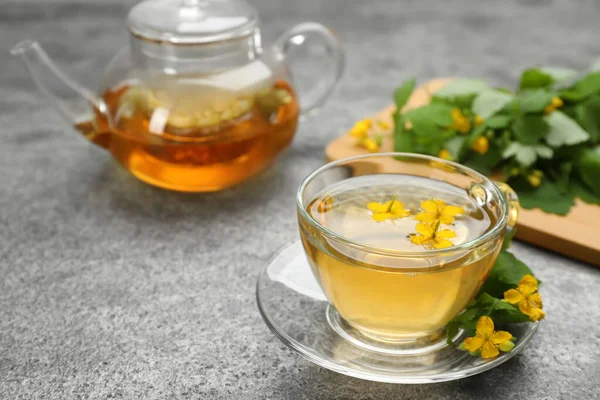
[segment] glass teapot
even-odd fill
[[[263,52],[258,17],[255,10],[243,0],[146,0],[131,8],[127,21],[131,45],[119,52],[107,68],[98,94],[79,85],[60,71],[36,41],[22,41],[11,50],[13,54],[21,56],[36,86],[82,134],[94,143],[109,150],[122,165],[143,181],[167,189],[193,192],[216,191],[239,183],[263,170],[292,141],[299,115],[320,106],[338,81],[343,68],[343,53],[340,42],[330,30],[318,23],[303,23],[288,30],[273,45],[270,52]],[[297,96],[287,64],[297,48],[313,44],[324,50],[320,68],[311,88]]]

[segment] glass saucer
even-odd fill
[[[347,326],[327,300],[313,274],[300,241],[296,241],[286,246],[276,253],[262,272],[257,282],[257,303],[262,316],[269,327],[283,343],[317,365],[348,376],[379,382],[413,384],[440,382],[454,380],[474,375],[495,367],[507,361],[523,349],[531,339],[538,327],[538,323],[511,324],[509,329],[517,339],[514,349],[508,353],[502,353],[495,359],[483,360],[442,342],[428,347],[426,352],[397,351],[380,343],[372,343],[358,332]],[[455,340],[463,341],[464,333],[459,333]]]

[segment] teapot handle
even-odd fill
[[[311,88],[305,93],[301,95],[301,113],[304,114],[314,110],[322,105],[330,95],[341,76],[343,71],[345,62],[343,48],[340,41],[334,33],[322,24],[312,22],[308,22],[294,26],[283,34],[275,43],[273,49],[276,58],[280,61],[287,60],[293,58],[294,50],[306,46],[310,46],[316,43],[321,42],[325,52],[325,62],[329,67],[322,65],[318,75],[315,76],[315,80]]]

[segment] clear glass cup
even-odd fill
[[[299,188],[297,202],[300,233],[303,245],[314,274],[330,304],[327,319],[332,328],[344,338],[357,345],[383,352],[415,354],[430,352],[445,345],[444,326],[458,315],[475,296],[485,281],[500,250],[507,231],[515,225],[518,214],[518,200],[514,191],[504,184],[497,184],[473,170],[455,163],[424,155],[397,153],[379,153],[354,157],[329,163],[308,176]],[[480,236],[448,248],[423,251],[402,251],[369,246],[346,238],[328,229],[306,209],[332,185],[353,177],[390,174],[425,178],[450,184],[460,189],[491,216],[492,225]]]

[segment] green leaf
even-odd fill
[[[489,275],[480,292],[483,293],[488,293],[492,296],[502,298],[505,291],[516,286],[522,277],[527,274],[533,275],[533,274],[529,267],[519,260],[511,253],[503,249],[499,254],[493,267]]]
[[[477,94],[485,90],[489,89],[488,85],[484,82],[480,80],[474,79],[458,79],[451,82],[445,86],[440,90],[436,92],[436,97],[443,98],[450,98],[458,96],[466,96],[470,95]]]
[[[516,180],[509,183],[514,190],[518,193],[520,203],[523,208],[530,209],[538,208],[547,213],[552,213],[560,215],[566,215],[574,204],[574,199],[572,193],[566,192],[561,192],[555,184],[547,179],[543,179],[542,184],[536,188],[531,187],[525,180]]]
[[[406,81],[399,87],[395,90],[394,97],[397,112],[400,113],[402,108],[404,107],[411,95],[416,85],[416,81],[414,78]]]
[[[596,195],[581,182],[579,180],[575,180],[569,183],[569,191],[576,197],[589,204],[593,204],[600,205],[600,196]]]
[[[502,250],[506,250],[511,247],[512,241],[512,240],[516,232],[516,228],[513,228],[508,230],[503,242],[502,246]]]
[[[451,346],[455,346],[456,345],[452,340],[458,333],[461,323],[453,320],[449,322],[448,323],[445,328],[446,334],[447,335],[446,340],[447,344]]]
[[[583,142],[589,139],[589,134],[585,131],[572,119],[560,111],[555,111],[550,114],[543,117],[549,126],[549,130],[545,138],[546,142],[552,147],[559,147],[565,145],[572,145]]]
[[[551,104],[552,99],[555,95],[553,93],[540,89],[532,89],[534,90],[529,90],[519,93],[519,108],[522,113],[535,113],[542,112],[544,108]]]
[[[494,90],[485,90],[475,97],[472,105],[472,109],[474,113],[485,119],[489,118],[501,110],[513,99],[512,95],[507,94]]]
[[[440,103],[444,104],[449,105],[455,108],[465,109],[469,109],[472,107],[473,101],[476,96],[476,94],[459,95],[451,97],[439,97],[436,92],[433,96],[430,103]]]
[[[590,140],[594,143],[600,141],[600,95],[595,95],[590,97],[586,102],[578,104],[575,108],[575,114],[577,121],[582,127],[583,129],[587,131],[590,136]]]
[[[464,162],[463,164],[485,175],[490,175],[497,166],[502,160],[502,156],[499,149],[493,144],[491,144],[488,152],[483,155],[477,154],[472,154],[468,161]]]
[[[513,119],[509,116],[501,115],[495,115],[485,121],[485,125],[490,128],[493,129],[500,129],[508,127]]]
[[[584,99],[584,96],[578,92],[571,90],[563,90],[559,92],[559,97],[565,101],[566,102],[575,103],[580,101]]]
[[[406,153],[414,152],[414,143],[413,138],[411,133],[407,131],[399,131],[401,132],[396,132],[394,140],[394,151],[399,152],[408,152]]]
[[[569,184],[571,173],[573,169],[573,163],[568,161],[566,162],[559,163],[558,172],[553,169],[548,170],[548,172],[552,177],[554,182],[558,188],[562,192],[569,192]]]
[[[600,145],[594,149],[587,149],[582,152],[578,165],[578,172],[581,179],[594,195],[600,196]]]
[[[574,85],[573,90],[581,95],[581,96],[586,97],[591,95],[600,91],[600,71],[596,72],[593,72],[581,79]]]
[[[405,121],[409,121],[413,124],[413,128],[418,135],[420,133],[416,126],[417,125],[437,126],[435,125],[446,127],[452,124],[453,120],[451,114],[453,108],[448,104],[435,103],[410,110],[404,114]]]
[[[518,163],[524,167],[528,167],[534,163],[537,159],[537,155],[536,148],[530,145],[524,145],[520,143],[516,142],[512,142],[502,153],[502,157],[506,159],[514,156]]]
[[[519,86],[521,90],[525,89],[529,89],[550,87],[554,81],[551,75],[536,68],[525,70],[522,74]]]
[[[501,298],[494,297],[485,292],[478,296],[479,307],[483,309],[483,315],[488,315],[493,319],[495,323],[516,323],[525,322],[530,320],[528,316],[522,313],[519,309],[507,302],[502,301]]]
[[[455,136],[447,141],[445,144],[445,148],[449,151],[452,156],[454,160],[458,160],[460,157],[460,153],[466,139],[466,137],[464,136]]]
[[[549,132],[549,124],[544,120],[542,116],[533,114],[525,114],[516,118],[512,126],[512,128],[518,140],[523,144],[535,144]]]
[[[474,129],[467,135],[467,139],[464,143],[464,148],[470,148],[471,146],[477,139],[478,138],[483,135],[488,128],[485,124],[482,124]]]
[[[560,84],[571,80],[577,77],[577,73],[574,69],[557,67],[543,67],[539,70],[550,76],[555,84],[557,83]]]
[[[551,159],[553,156],[554,152],[551,148],[544,145],[535,145],[535,149],[538,156],[538,157],[546,159]]]
[[[451,345],[455,344],[451,341],[458,332],[459,328],[466,329],[471,336],[474,333],[477,320],[479,316],[480,309],[476,307],[478,307],[477,302],[472,306],[476,308],[469,308],[452,320],[446,325],[447,343]]]

